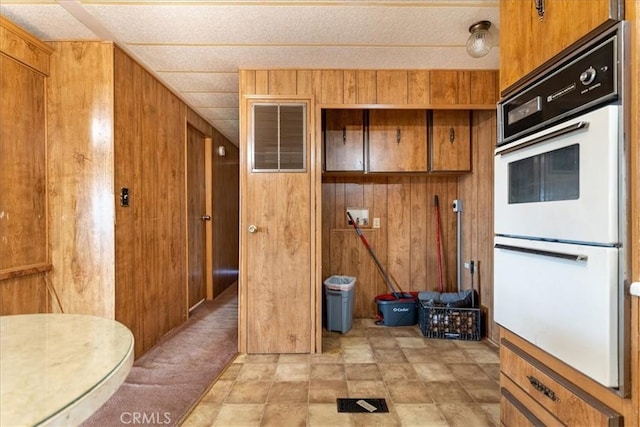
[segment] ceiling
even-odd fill
[[[215,0],[169,1],[146,0],[130,1],[69,0],[29,1],[0,0],[0,13],[44,41],[69,40],[112,40],[137,60],[236,145],[239,139],[238,124],[238,69],[260,69],[499,69],[499,0],[366,0],[332,1],[328,0],[232,1]],[[496,45],[486,57],[475,59],[466,54],[465,47],[469,26],[480,20],[492,21],[491,32]]]

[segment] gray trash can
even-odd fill
[[[352,328],[353,316],[354,286],[357,278],[350,276],[332,276],[324,281],[326,306],[326,329],[329,331],[338,331],[342,333],[346,333]]]

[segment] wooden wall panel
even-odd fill
[[[296,93],[297,88],[296,71],[294,70],[272,70],[268,72],[268,85],[269,89],[268,91],[270,95],[287,95],[292,93]]]
[[[353,104],[357,103],[357,71],[353,70],[344,70],[343,76],[344,82],[344,87],[343,92],[344,94],[343,99],[343,103],[348,104]]]
[[[408,94],[408,82],[407,71],[401,70],[380,70],[376,72],[376,78],[377,98],[376,103],[381,104],[407,104]]]
[[[55,42],[51,62],[51,75],[47,86],[48,110],[48,143],[49,217],[52,269],[50,279],[60,298],[64,311],[68,313],[90,314],[111,318],[115,317],[115,245],[114,232],[115,212],[113,142],[113,47],[110,43],[90,42]]]
[[[45,273],[39,273],[21,277],[0,281],[0,316],[9,315],[40,313],[45,313],[50,312],[49,296],[47,292],[45,281]]]
[[[430,104],[430,72],[427,70],[412,70],[408,72],[408,95],[407,102],[410,104]]]
[[[356,282],[354,292],[354,303],[353,312],[355,317],[374,318],[376,313],[376,305],[374,300],[377,295],[384,293],[381,277],[373,260],[356,232],[352,229],[334,229],[329,232],[329,246],[334,249],[330,255],[328,277],[334,275],[344,275],[356,277]],[[379,252],[378,240],[379,230],[366,229],[363,234],[375,253]]]
[[[432,104],[456,104],[458,97],[458,76],[459,72],[454,70],[432,70],[430,73],[430,99]]]
[[[375,104],[377,99],[376,84],[376,71],[370,70],[357,70],[357,103],[362,104]]]
[[[116,298],[119,314],[131,321],[130,306],[123,302],[134,300],[138,314],[132,329],[136,329],[136,356],[152,347],[165,334],[186,320],[186,238],[185,155],[186,107],[180,100],[122,51],[116,49],[115,92],[115,111],[132,114],[115,114],[115,129],[119,129],[115,142],[116,160],[131,156],[127,162],[118,163],[115,188],[128,187],[130,191],[130,207],[117,207],[118,225],[116,235],[117,258],[119,263],[129,257],[133,270],[118,269]],[[128,89],[134,92],[120,92]]]
[[[213,215],[213,294],[214,298],[238,280],[239,234],[239,149],[219,132],[213,131],[213,205],[212,209]],[[217,151],[219,146],[224,146],[227,154],[223,157],[218,156]]]
[[[495,71],[489,70],[485,71],[477,70],[470,74],[470,98],[469,102],[472,104],[492,104],[497,103],[499,99],[498,80],[497,75]]]
[[[494,112],[488,111],[473,111],[472,116],[472,169],[474,173],[460,176],[459,181],[459,196],[463,204],[463,211],[461,215],[463,235],[462,248],[462,258],[464,263],[474,259],[476,266],[476,271],[473,280],[473,286],[479,293],[481,304],[487,312],[485,319],[486,328],[488,337],[497,342],[499,338],[498,328],[492,323],[493,291],[493,164],[494,159],[493,152],[497,140],[496,131],[496,116]],[[470,289],[472,277],[469,270],[462,269],[462,289]]]
[[[321,91],[317,100],[320,103],[343,103],[344,97],[344,74],[342,70],[321,70]]]

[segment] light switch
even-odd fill
[[[380,218],[373,218],[373,228],[380,228]]]

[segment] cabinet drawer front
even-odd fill
[[[505,388],[501,388],[500,410],[501,418],[501,423],[505,426],[536,427],[546,425],[537,418]]]
[[[535,359],[516,347],[513,343],[503,339],[501,343],[501,371],[532,398],[546,409],[563,423],[570,426],[607,426],[612,427],[621,425],[622,416],[617,413],[540,363]]]

